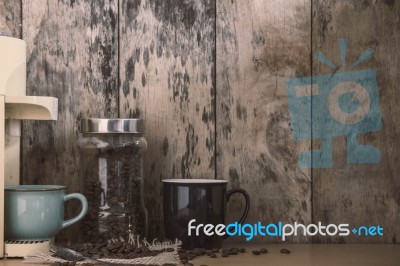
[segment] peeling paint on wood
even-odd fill
[[[117,117],[117,64],[118,38],[117,32],[118,10],[117,1],[80,1],[76,2],[64,1],[28,1],[23,1],[23,37],[27,44],[27,95],[53,96],[59,98],[59,118],[57,122],[39,121],[24,122],[23,131],[23,184],[53,184],[66,185],[69,192],[83,192],[83,181],[77,176],[80,163],[77,144],[79,120],[83,117]],[[65,230],[59,235],[59,239],[71,240],[71,231],[77,229],[79,223]],[[71,216],[77,212],[75,204],[67,204],[67,215]]]
[[[229,180],[231,188],[239,187],[248,191],[251,198],[251,207],[247,222],[254,223],[260,221],[265,223],[282,221],[291,223],[295,221],[307,224],[311,222],[311,185],[310,171],[299,169],[297,165],[297,151],[309,148],[310,142],[298,144],[292,140],[289,127],[288,101],[286,91],[286,80],[293,77],[311,74],[310,62],[311,36],[310,1],[217,1],[217,123],[216,127],[217,145],[217,178]],[[228,221],[233,221],[239,218],[244,206],[242,198],[234,198],[229,202]],[[259,237],[253,241],[274,242],[281,240],[271,238]],[[288,241],[306,241],[308,239],[300,236]]]
[[[215,124],[214,117],[215,85],[214,70],[215,4],[213,0],[205,1],[133,1],[121,0],[120,5],[120,97],[119,108],[121,117],[142,117],[145,121],[145,135],[148,142],[148,149],[145,155],[144,175],[145,179],[146,202],[151,222],[150,237],[163,235],[162,221],[161,180],[171,178],[215,178],[214,133]]]

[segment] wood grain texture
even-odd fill
[[[249,192],[251,199],[251,207],[247,222],[254,223],[260,221],[264,223],[283,221],[291,223],[296,221],[307,224],[311,222],[311,184],[310,171],[297,168],[297,155],[300,150],[309,149],[310,142],[295,143],[292,139],[289,122],[288,99],[286,91],[286,81],[290,78],[301,76],[309,76],[311,72],[310,58],[311,46],[311,35],[310,1],[275,1],[242,0],[238,1],[217,1],[217,108],[216,132],[217,140],[217,176],[221,179],[227,179],[232,188],[243,188]],[[228,221],[237,220],[243,210],[244,205],[242,199],[234,197],[229,204]],[[281,239],[275,238],[259,237],[251,241],[275,242]],[[303,237],[294,237],[288,241],[309,241]]]
[[[12,37],[21,38],[22,30],[22,19],[21,15],[22,5],[22,0],[14,1],[4,0],[0,0],[0,32],[6,32],[11,33]]]
[[[334,70],[348,72],[369,69],[376,70],[380,107],[383,124],[382,130],[372,133],[360,134],[358,138],[360,143],[371,145],[379,149],[381,153],[381,161],[376,164],[349,164],[346,159],[350,156],[346,153],[346,145],[349,141],[344,137],[333,138],[333,167],[326,169],[313,169],[313,220],[328,223],[349,223],[353,228],[362,225],[381,225],[384,229],[384,236],[376,237],[358,237],[353,235],[346,237],[316,238],[316,242],[349,243],[399,243],[400,235],[400,181],[399,177],[400,167],[400,153],[399,149],[400,123],[398,122],[400,89],[400,73],[398,69],[400,62],[399,46],[400,42],[400,3],[396,1],[326,1],[314,0],[313,5],[313,52],[321,51],[334,63],[339,66],[341,61],[339,52],[338,39],[343,38],[348,40],[346,63],[347,68]],[[312,66],[314,75],[331,73],[334,71],[315,59]],[[372,57],[354,68],[349,68],[366,49],[370,49],[374,52]]]
[[[146,202],[150,219],[149,237],[160,236],[163,230],[162,219],[161,180],[171,178],[215,178],[214,138],[215,132],[214,110],[215,92],[214,62],[215,14],[215,4],[213,0],[203,1],[180,1],[176,0],[164,1],[134,1],[120,0],[120,95],[119,108],[121,117],[142,117],[145,121],[145,136],[148,142],[148,149],[144,158],[144,171]]]
[[[145,0],[59,1],[29,0],[0,2],[0,30],[11,31],[14,37],[22,37],[27,43],[28,94],[59,97],[59,122],[23,122],[23,183],[49,183],[67,185],[69,191],[83,191],[83,180],[78,178],[79,160],[77,144],[79,119],[83,117],[143,117],[146,124],[146,138],[149,144],[144,168],[146,203],[150,216],[150,237],[162,237],[161,178],[216,178],[229,180],[231,188],[244,188],[251,194],[252,206],[247,222],[298,222],[349,223],[353,226],[381,224],[385,231],[384,237],[315,238],[315,242],[350,243],[357,242],[398,243],[400,238],[400,194],[398,137],[400,133],[400,125],[397,121],[399,90],[400,3],[392,0],[378,1],[313,0],[299,1],[225,0],[189,1],[178,0],[158,1]],[[374,53],[373,57],[358,66],[353,70],[376,69],[383,128],[380,132],[360,135],[359,142],[380,148],[382,158],[379,164],[348,164],[346,160],[346,137],[333,138],[333,167],[328,169],[305,169],[297,167],[300,152],[320,147],[321,141],[294,141],[291,131],[286,82],[292,78],[329,74],[333,71],[314,59],[315,52],[321,51],[336,64],[340,63],[338,38],[348,39],[347,60],[349,66],[369,47]],[[238,220],[244,206],[241,198],[233,197],[229,203],[228,221]],[[79,224],[59,235],[61,240],[76,240]],[[70,203],[67,208],[68,215],[75,213],[78,206]],[[275,242],[275,238],[258,238],[252,241]],[[288,239],[295,242],[308,242],[306,237]]]
[[[79,129],[79,122],[82,117],[117,117],[117,89],[118,39],[117,35],[118,9],[117,1],[108,0],[100,1],[23,1],[23,38],[27,44],[27,95],[53,96],[59,98],[59,118],[57,122],[41,121],[24,122],[23,135],[23,171],[22,178],[24,184],[55,184],[66,185],[69,192],[82,192],[83,186],[83,180],[79,178],[78,171],[80,164],[77,142]],[[62,231],[59,239],[77,240],[78,234],[70,233],[78,228],[79,224]],[[75,204],[67,204],[67,211],[68,217],[77,212]]]

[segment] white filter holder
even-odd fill
[[[53,97],[26,96],[7,96],[6,94],[5,99],[6,108],[5,117],[7,119],[35,120],[58,120],[58,99]]]

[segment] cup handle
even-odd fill
[[[72,199],[77,199],[81,202],[82,206],[82,208],[79,214],[75,217],[71,219],[64,221],[63,220],[62,227],[63,228],[67,227],[77,222],[83,218],[86,214],[88,209],[88,204],[87,200],[85,196],[79,193],[72,193],[64,196],[64,202],[65,202]]]
[[[247,217],[250,207],[250,198],[248,193],[243,189],[234,189],[227,191],[227,193],[226,198],[228,202],[230,198],[233,194],[237,193],[242,194],[245,199],[245,208],[244,212],[239,221],[240,224],[244,224],[243,223]],[[225,238],[229,237],[230,236],[226,234],[224,237]]]

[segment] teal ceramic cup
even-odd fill
[[[77,193],[65,194],[66,186],[50,185],[9,185],[5,187],[5,204],[4,208],[5,228],[5,240],[32,240],[30,241],[46,240],[54,238],[58,231],[77,222],[83,218],[87,212],[88,206],[86,198],[81,194]],[[80,201],[82,205],[80,213],[74,218],[64,221],[64,202],[72,199],[76,199]]]

